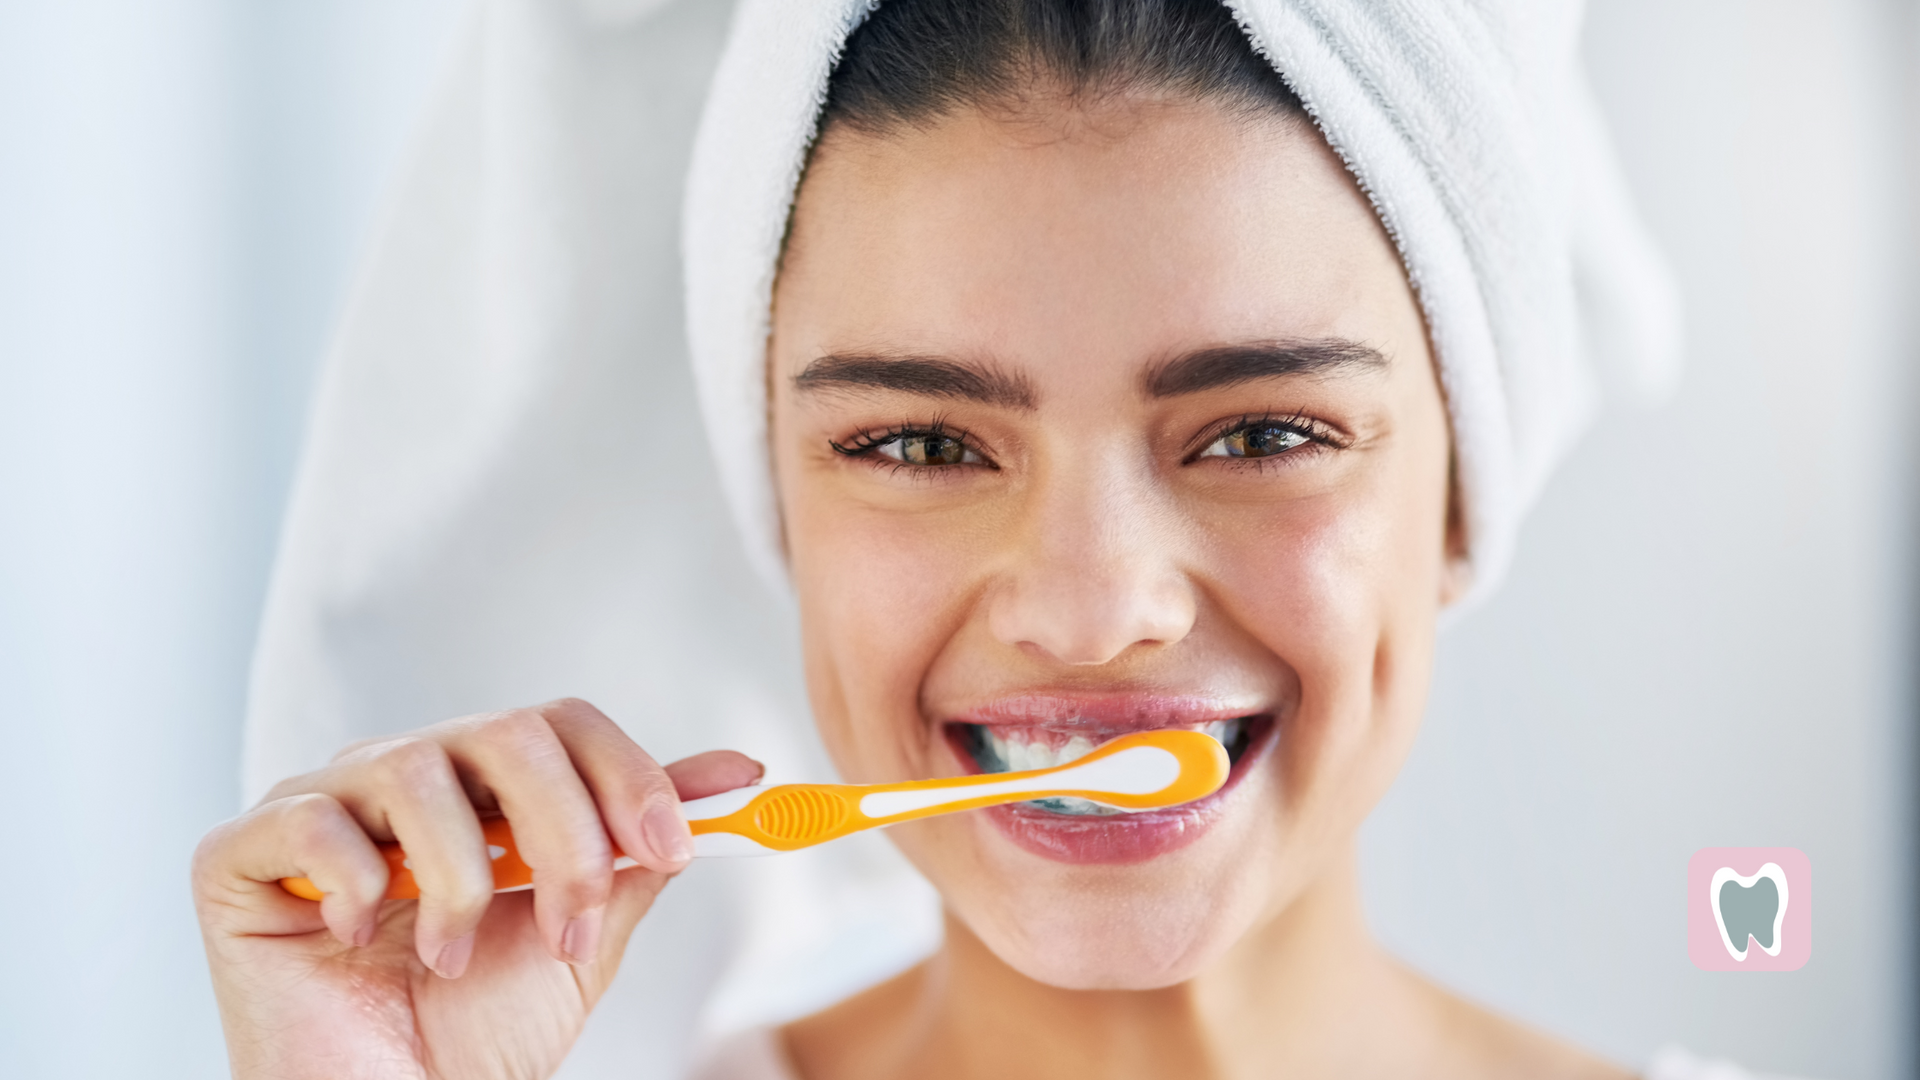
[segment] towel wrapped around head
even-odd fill
[[[1591,414],[1596,394],[1591,362],[1614,366],[1619,384],[1656,394],[1670,381],[1678,360],[1678,307],[1663,266],[1635,219],[1580,73],[1576,50],[1580,4],[1535,0],[1226,0],[1254,46],[1293,89],[1370,198],[1397,245],[1424,311],[1449,408],[1473,586],[1462,607],[1490,592],[1505,571],[1522,515]],[[773,581],[783,579],[779,518],[765,456],[726,452],[745,430],[764,431],[766,346],[773,279],[789,212],[836,59],[849,35],[876,5],[870,0],[742,0],[696,142],[684,223],[688,329],[696,378],[730,504],[756,566]]]

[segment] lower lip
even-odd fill
[[[1226,802],[1246,773],[1269,752],[1277,725],[1268,717],[1250,719],[1254,727],[1246,749],[1234,764],[1224,785],[1210,796],[1177,807],[1117,815],[1070,815],[1053,813],[1022,803],[1000,805],[983,811],[1000,831],[1025,851],[1063,863],[1121,865],[1142,862],[1177,850],[1197,841],[1224,814]]]

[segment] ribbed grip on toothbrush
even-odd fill
[[[844,823],[852,811],[849,800],[838,792],[811,785],[794,785],[769,792],[753,816],[753,824],[772,839],[803,844],[832,833]]]

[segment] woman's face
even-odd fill
[[[1240,117],[1206,103],[1138,102],[1004,116],[962,111],[932,126],[875,136],[831,128],[800,191],[774,304],[770,376],[773,455],[803,629],[810,695],[825,743],[849,781],[878,782],[1050,765],[1129,730],[1175,727],[1214,731],[1236,761],[1228,786],[1199,804],[1133,816],[1075,813],[1092,807],[1025,804],[901,825],[890,833],[960,919],[1007,963],[1037,980],[1070,988],[1149,988],[1187,979],[1289,904],[1346,846],[1404,757],[1424,703],[1435,614],[1450,590],[1449,433],[1421,318],[1393,247],[1342,165],[1309,125],[1277,116]]]

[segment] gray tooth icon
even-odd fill
[[[1779,906],[1779,891],[1770,879],[1762,878],[1752,886],[1746,888],[1735,881],[1724,882],[1721,889],[1720,904],[1730,939],[1744,942],[1749,935],[1765,949],[1773,945],[1773,917]]]
[[[1739,875],[1729,866],[1715,872],[1711,885],[1711,902],[1723,943],[1735,960],[1744,962],[1753,943],[1769,955],[1778,955],[1781,947],[1779,937],[1789,898],[1786,877],[1778,864],[1769,862],[1753,875]]]

